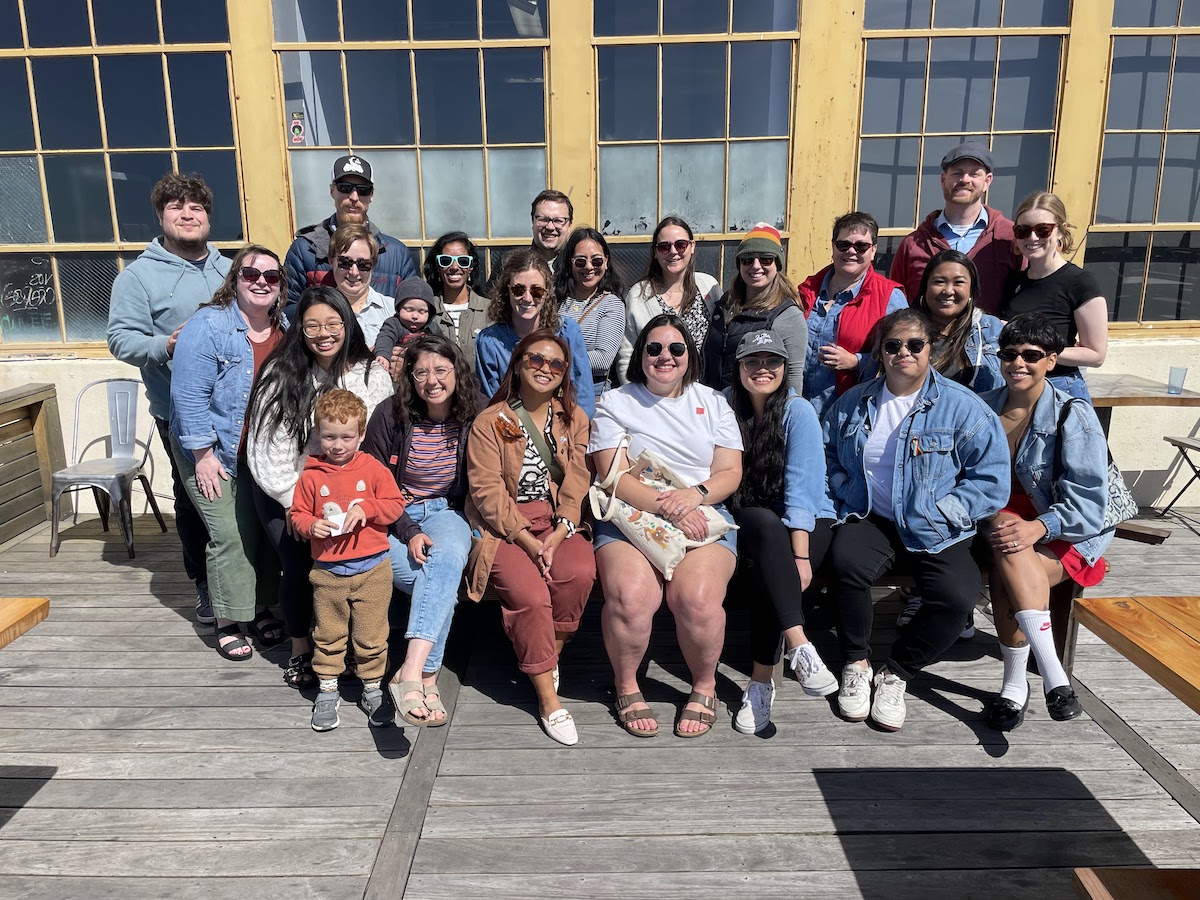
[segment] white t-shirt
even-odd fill
[[[872,511],[891,520],[893,516],[892,492],[896,455],[898,448],[898,432],[901,424],[915,404],[920,393],[919,389],[906,396],[895,396],[883,385],[878,398],[876,419],[864,448],[864,465],[868,477]]]
[[[465,301],[458,304],[443,304],[443,308],[450,314],[454,328],[458,329],[462,312],[467,309],[469,301]]]
[[[653,451],[691,486],[710,477],[714,447],[743,450],[741,433],[730,405],[721,394],[699,383],[694,383],[677,398],[660,398],[643,385],[630,384],[604,392],[598,399],[588,448],[588,452],[616,448],[625,432],[632,436],[628,452],[631,459],[647,448]]]

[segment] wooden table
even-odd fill
[[[1168,395],[1166,383],[1135,375],[1111,374],[1100,372],[1088,372],[1085,376],[1096,413],[1106,437],[1109,433],[1112,407],[1138,406],[1200,407],[1200,392],[1185,390],[1179,395]]]
[[[0,598],[0,649],[48,617],[49,609],[49,598]]]
[[[1200,714],[1200,597],[1172,597],[1143,596],[1108,598],[1084,597],[1075,601],[1075,615],[1078,622],[1085,625],[1194,710]]]

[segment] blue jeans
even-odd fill
[[[406,638],[431,641],[433,645],[424,667],[426,673],[436,672],[441,666],[461,582],[471,546],[471,530],[462,513],[449,508],[445,497],[409,504],[405,510],[434,544],[426,551],[427,560],[423,565],[414,560],[406,545],[393,535],[389,536],[393,586],[412,596]]]
[[[1059,390],[1064,392],[1075,398],[1081,399],[1091,403],[1092,399],[1085,379],[1081,373],[1048,376],[1046,380]]]

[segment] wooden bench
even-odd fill
[[[1200,870],[1190,869],[1167,869],[1113,867],[1109,868],[1075,868],[1073,882],[1077,895],[1084,900],[1193,900],[1200,895]]]
[[[39,623],[47,618],[49,610],[49,598],[0,598],[0,648],[2,648]]]

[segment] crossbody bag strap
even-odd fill
[[[552,454],[541,430],[537,428],[528,412],[519,400],[510,405],[520,419],[529,437],[539,454],[551,478],[556,485],[561,485],[565,474]]]
[[[607,294],[602,293],[587,306],[577,318],[577,324],[581,326],[585,318],[598,306],[600,302],[606,298]]]

